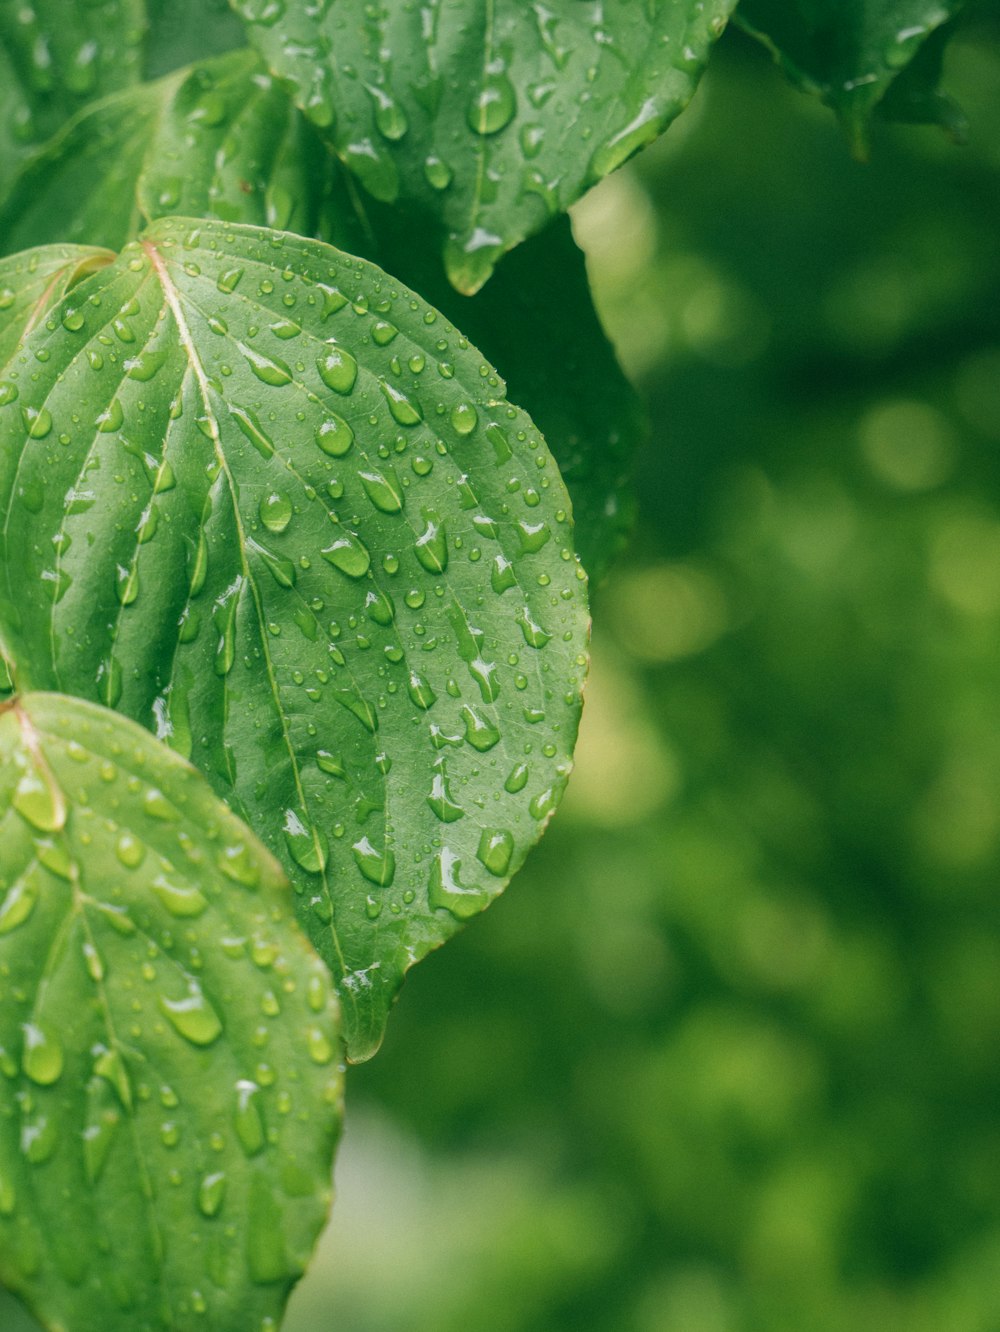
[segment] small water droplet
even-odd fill
[[[475,407],[471,403],[463,402],[456,405],[453,409],[450,417],[452,426],[457,433],[463,436],[470,434],[475,428],[478,422],[478,414]]]
[[[516,110],[516,95],[514,87],[509,78],[503,60],[495,59],[487,65],[483,81],[469,107],[468,122],[473,131],[484,136],[495,134],[505,128],[513,118]]]
[[[215,1217],[221,1209],[224,1200],[227,1182],[225,1174],[221,1172],[214,1172],[203,1177],[199,1185],[198,1196],[198,1207],[202,1214],[207,1218]]]
[[[307,823],[295,810],[286,809],[283,828],[285,841],[291,856],[300,867],[310,873],[320,874],[326,867],[328,851],[326,841],[321,832]]]
[[[195,885],[174,882],[161,873],[153,882],[152,887],[157,898],[171,915],[181,918],[197,918],[208,908],[208,901]]]
[[[424,161],[424,174],[429,186],[438,191],[442,191],[448,188],[453,178],[452,169],[437,154],[431,154]]]
[[[519,763],[513,767],[505,782],[505,789],[508,793],[515,794],[523,790],[528,780],[529,772],[527,765],[523,763]]]
[[[506,875],[509,868],[513,852],[513,837],[508,831],[491,829],[482,830],[477,853],[477,857],[487,870],[496,877],[502,877]]]
[[[424,569],[433,574],[442,574],[448,566],[447,534],[444,524],[436,514],[424,510],[423,515],[425,523],[424,531],[417,537],[414,548],[418,560]]]

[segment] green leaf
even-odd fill
[[[137,81],[141,76],[141,47],[145,23],[143,0],[91,0],[87,3],[68,3],[64,0],[33,0],[29,6],[18,0],[0,0],[0,193],[5,189],[16,165],[32,145],[50,136],[65,120],[87,102]]]
[[[85,283],[31,336],[8,376],[20,395],[0,411],[0,502],[6,514],[0,558],[0,625],[8,629],[20,683],[100,698],[133,716],[193,759],[287,865],[297,888],[300,915],[341,986],[350,1051],[358,1059],[378,1047],[387,1011],[406,969],[497,895],[546,824],[565,783],[579,715],[587,624],[584,574],[573,554],[566,491],[546,447],[528,417],[506,402],[499,376],[446,320],[379,269],[319,243],[254,228],[167,219]]]
[[[936,91],[944,35],[939,30],[964,7],[965,0],[860,0],[847,6],[840,0],[742,0],[737,17],[740,24],[768,48],[789,78],[804,90],[818,95],[835,110],[857,157],[867,157],[872,116],[879,107],[893,118],[941,124],[957,138],[964,132],[964,118],[952,102]],[[920,54],[930,39],[930,50]]]
[[[198,215],[312,231],[325,210],[332,224],[351,215],[343,205],[333,213],[330,195],[334,182],[328,152],[249,49],[208,61],[108,98],[81,113],[21,170],[0,206],[0,249],[9,253],[33,244],[66,239],[117,248],[134,238],[150,220],[170,214]],[[334,233],[341,239],[351,234],[342,228]]]
[[[228,0],[146,0],[149,23],[146,76],[154,79],[189,64],[231,51],[245,44],[245,35],[239,20],[229,7]]]
[[[75,245],[52,245],[28,251],[0,260],[0,372],[8,364],[23,337],[44,320],[46,315],[74,285],[89,273],[113,261],[114,256],[105,250]],[[12,386],[0,384],[0,404],[11,394]]]
[[[0,1114],[0,1281],[21,1295],[48,1327],[133,1332],[170,1332],[203,1325],[219,1332],[275,1328],[291,1285],[304,1269],[329,1206],[331,1161],[340,1122],[341,1074],[337,1059],[337,1012],[327,973],[293,920],[289,888],[279,866],[190,766],[130,721],[89,703],[49,694],[30,694],[0,707],[0,1063],[6,1089]]]
[[[431,249],[414,242],[413,227],[392,208],[369,207],[374,260],[421,293],[465,331],[491,362],[503,367],[510,396],[527,409],[542,432],[558,464],[573,503],[577,552],[592,578],[602,577],[628,537],[634,504],[630,473],[635,450],[647,433],[647,420],[638,398],[622,371],[593,306],[583,254],[574,243],[569,218],[562,218],[515,250],[498,270],[489,284],[473,297],[462,297],[447,282]]]
[[[544,5],[512,0],[420,5],[399,3],[361,8],[348,0],[232,0],[272,70],[293,86],[298,102],[376,199],[421,208],[435,218],[443,233],[447,271],[457,289],[474,293],[487,279],[502,254],[544,226],[592,185],[661,133],[690,100],[711,45],[722,30],[735,0],[608,0],[599,6],[574,0],[550,0]]]

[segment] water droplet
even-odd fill
[[[453,178],[453,173],[448,164],[435,154],[431,154],[424,161],[424,174],[429,186],[438,191],[442,191],[448,188]]]
[[[497,133],[506,127],[514,116],[516,108],[516,95],[514,87],[507,75],[503,61],[496,58],[487,65],[482,85],[470,105],[468,115],[468,122],[473,131],[484,136]]]
[[[387,467],[382,471],[361,471],[359,475],[364,489],[374,506],[384,513],[391,514],[401,512],[404,502],[404,495],[397,476],[392,468]]]
[[[71,332],[78,332],[84,327],[85,321],[85,316],[82,310],[75,308],[67,308],[64,313],[61,321],[64,328]]]
[[[0,906],[0,935],[5,935],[10,933],[22,924],[31,916],[38,899],[38,888],[33,878],[22,877],[7,892]]]
[[[142,802],[144,811],[150,816],[165,822],[176,822],[181,818],[180,813],[176,806],[158,788],[152,787],[146,790]]]
[[[286,530],[292,518],[293,508],[291,500],[281,493],[272,492],[260,500],[258,512],[262,523],[271,533],[280,533]]]
[[[161,874],[153,881],[152,888],[157,898],[171,915],[181,918],[197,918],[208,908],[208,901],[195,885],[175,883]]]
[[[552,635],[543,629],[533,618],[529,608],[526,605],[515,619],[520,628],[525,641],[531,648],[542,649],[551,639]]]
[[[435,762],[435,770],[432,776],[432,789],[427,801],[432,811],[441,822],[452,823],[464,817],[464,810],[453,799],[447,782],[442,758]]]
[[[227,878],[245,888],[255,888],[259,880],[259,867],[246,843],[235,843],[226,846],[219,852],[216,859],[220,869]]]
[[[57,832],[65,826],[66,810],[61,791],[53,784],[46,781],[33,767],[22,774],[12,799],[12,805],[33,827],[42,832]]]
[[[310,1059],[318,1065],[327,1065],[333,1060],[335,1052],[334,1047],[324,1031],[317,1027],[307,1028],[307,1048]]]
[[[276,556],[252,538],[248,538],[246,542],[247,548],[263,563],[278,585],[285,589],[292,589],[295,585],[297,576],[295,565],[289,560]]]
[[[198,1207],[202,1214],[207,1218],[215,1217],[221,1209],[224,1200],[227,1182],[225,1174],[221,1172],[214,1172],[203,1177],[200,1183],[198,1193]]]
[[[643,105],[639,112],[630,122],[596,150],[590,162],[589,177],[592,182],[596,182],[618,168],[630,157],[660,134],[666,118],[657,98],[650,98]]]
[[[461,402],[452,409],[450,418],[452,426],[457,433],[463,436],[470,434],[475,428],[478,422],[478,414],[475,407],[471,403]]]
[[[290,367],[283,361],[277,358],[270,358],[242,343],[236,343],[250,366],[255,376],[264,383],[272,387],[282,386],[292,382],[293,376]]]
[[[391,415],[398,424],[409,427],[414,426],[421,422],[423,418],[419,405],[399,389],[385,381],[380,379],[379,384],[388,404]]]
[[[382,136],[393,143],[405,135],[409,127],[409,121],[402,106],[384,89],[374,85],[365,85],[375,104],[374,116],[376,127]]]
[[[237,1136],[246,1155],[250,1157],[257,1155],[264,1149],[266,1142],[265,1128],[260,1105],[260,1088],[254,1081],[242,1079],[236,1083],[237,1100],[234,1115],[234,1122]]]
[[[414,671],[409,671],[407,683],[407,689],[410,697],[414,704],[423,710],[429,709],[436,700],[436,695],[426,678]]]
[[[482,716],[470,706],[466,705],[462,709],[462,714],[465,727],[465,737],[468,743],[479,752],[486,752],[495,746],[501,738],[499,730],[494,724]]]
[[[367,836],[352,846],[353,856],[364,878],[380,887],[387,887],[392,883],[395,872],[395,857],[387,842],[381,851],[374,847]]]
[[[320,378],[327,387],[341,395],[351,394],[356,382],[358,371],[357,361],[349,352],[333,343],[328,343],[326,353],[316,362]]]
[[[332,565],[351,578],[361,578],[368,572],[371,562],[370,554],[367,548],[356,535],[344,529],[340,529],[342,534],[328,547],[320,551],[324,558]]]
[[[447,534],[444,524],[437,515],[428,511],[422,511],[426,526],[424,531],[417,537],[414,548],[418,560],[424,569],[433,574],[442,574],[447,567],[448,559]]]
[[[232,417],[243,434],[264,459],[273,456],[275,450],[273,442],[264,430],[255,414],[248,409],[231,405],[229,409]]]
[[[540,821],[547,819],[554,811],[558,803],[559,793],[555,787],[549,787],[542,791],[529,802],[529,810],[533,817]]]
[[[121,834],[117,841],[115,850],[118,859],[126,868],[133,869],[141,865],[146,855],[144,844],[130,833],[126,832]]]
[[[139,591],[138,567],[134,565],[131,569],[118,564],[115,575],[115,590],[118,601],[124,607],[132,604],[137,598]]]
[[[237,267],[225,270],[220,274],[217,280],[217,286],[219,291],[225,294],[230,294],[235,291],[241,280],[244,274],[244,269]]]
[[[161,1010],[179,1034],[192,1044],[203,1047],[212,1044],[222,1032],[222,1024],[218,1015],[200,990],[193,988],[185,999],[171,1000],[161,996],[159,1001]]]
[[[29,1023],[23,1025],[24,1042],[23,1067],[25,1074],[39,1086],[50,1086],[60,1079],[64,1065],[64,1055],[60,1041],[53,1032],[39,1024]]]
[[[509,832],[502,830],[484,829],[480,838],[477,857],[487,870],[496,877],[502,877],[507,874],[513,853],[513,837]]]
[[[525,786],[528,780],[529,772],[527,765],[523,763],[519,763],[513,767],[505,782],[505,790],[509,793],[514,794],[520,792]]]
[[[317,766],[325,773],[344,779],[347,775],[346,767],[341,756],[332,754],[328,751],[322,750],[317,752],[316,758]]]
[[[372,326],[372,340],[378,347],[384,347],[390,344],[398,335],[399,330],[395,325],[385,320],[379,320]],[[393,363],[398,366],[398,362]]]
[[[29,437],[33,439],[43,439],[51,432],[53,424],[50,412],[45,407],[37,408],[29,406],[22,408],[22,417],[25,429]]]
[[[85,1171],[89,1184],[94,1185],[99,1180],[110,1153],[121,1117],[119,1107],[115,1100],[112,1088],[107,1081],[97,1075],[88,1081],[86,1119],[83,1134],[83,1150]]]
[[[124,420],[124,411],[119,399],[115,398],[108,407],[98,416],[95,424],[100,433],[110,433],[120,430]]]
[[[354,440],[354,433],[350,425],[341,417],[332,414],[317,427],[315,438],[319,448],[328,456],[343,457],[350,449]]]
[[[544,522],[534,523],[520,522],[516,525],[522,552],[526,554],[535,553],[540,550],[551,539],[551,531]]]
[[[295,810],[286,809],[283,828],[285,841],[291,856],[300,867],[310,873],[319,874],[326,868],[328,850],[325,839],[319,831],[304,821]]]
[[[459,920],[466,920],[478,913],[489,903],[488,893],[477,887],[467,887],[460,882],[459,876],[461,861],[449,848],[443,847],[433,861],[428,892],[429,905],[433,908],[444,908]]]

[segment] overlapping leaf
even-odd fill
[[[573,553],[566,490],[531,420],[506,402],[496,373],[446,320],[379,269],[320,244],[252,228],[170,220],[78,287],[31,337],[7,374],[7,405],[0,409],[3,620],[22,682],[98,697],[135,717],[194,760],[285,862],[294,877],[301,916],[340,983],[351,1050],[359,1058],[376,1048],[389,1006],[407,967],[495,897],[538,836],[561,793],[575,737],[585,660],[585,581]]]
[[[294,921],[288,884],[276,863],[191,767],[131,722],[102,708],[51,694],[30,694],[0,707],[0,1069],[6,1089],[0,1107],[0,1280],[23,1296],[48,1327],[117,1332],[171,1332],[203,1325],[219,1332],[275,1327],[293,1280],[303,1271],[328,1210],[330,1166],[339,1126],[341,1091],[336,1006],[328,975]]]
[[[0,193],[4,190],[18,162],[32,146],[53,134],[67,118],[87,102],[137,81],[141,74],[141,46],[146,16],[142,0],[97,0],[68,4],[63,0],[34,0],[29,6],[18,0],[0,0]]]
[[[36,327],[74,284],[89,273],[111,261],[114,257],[108,251],[93,247],[70,245],[49,245],[0,260],[0,374],[12,357],[21,339]],[[0,403],[4,397],[4,388],[0,385]]]
[[[530,412],[554,455],[573,502],[577,550],[591,577],[601,577],[622,547],[630,529],[634,501],[630,475],[634,453],[648,425],[638,397],[623,374],[592,302],[583,255],[574,243],[568,218],[563,218],[513,251],[482,291],[470,298],[458,295],[445,279],[431,246],[415,244],[412,224],[388,207],[370,208],[372,257],[418,290],[461,327],[491,361],[503,369],[510,396]]]
[[[457,288],[470,293],[482,286],[502,254],[533,233],[665,128],[690,100],[711,45],[724,26],[735,0],[607,0],[599,5],[567,0],[527,3],[523,0],[358,6],[353,0],[232,0],[272,70],[295,87],[298,102],[376,199],[420,207],[439,221],[445,240],[445,263]]]
[[[325,227],[341,242],[350,237],[351,211],[344,205],[335,208],[331,193],[337,184],[327,151],[251,51],[244,50],[201,63],[157,81],[114,95],[85,110],[23,167],[0,204],[0,250],[5,253],[56,240],[84,241],[117,249],[136,236],[147,222],[164,215],[208,216],[312,232],[323,214]]]
[[[794,83],[821,97],[835,110],[857,155],[866,156],[872,116],[879,107],[895,118],[941,124],[958,137],[965,121],[955,104],[937,91],[943,41],[942,27],[964,7],[964,0],[870,0],[846,6],[841,0],[744,0],[737,13],[740,24],[765,44]]]

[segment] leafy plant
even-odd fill
[[[0,1066],[10,1093],[0,1109],[0,1278],[54,1328],[274,1328],[323,1222],[340,1111],[339,1041],[354,1061],[374,1053],[406,970],[497,896],[546,826],[568,777],[586,668],[586,574],[603,572],[628,529],[628,456],[643,432],[642,415],[601,330],[563,210],[655,136],[683,109],[733,5],[726,0],[459,6],[248,0],[232,14],[204,2],[142,8],[139,0],[19,7],[2,0],[0,23],[0,645],[5,676],[0,715]],[[816,22],[749,3],[744,22],[841,110],[857,146],[873,110],[931,105],[922,40],[942,19],[901,3]],[[835,65],[813,65],[803,52],[827,56],[826,32],[837,36]],[[870,92],[843,100],[852,80]]]

